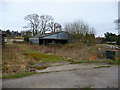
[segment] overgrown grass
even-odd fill
[[[108,65],[102,65],[98,66],[93,67],[95,68],[102,68],[111,67]]]
[[[120,66],[120,60],[105,60],[103,55],[98,54],[99,48],[101,49],[99,50],[104,50],[106,49],[105,46],[92,46],[88,47],[85,45],[81,43],[74,44],[58,45],[60,44],[56,45],[47,46],[41,45],[37,45],[25,43],[21,43],[17,44],[7,44],[3,50],[3,63],[2,67],[3,77],[7,75],[11,75],[13,73],[17,73],[17,74],[19,77],[18,73],[24,72],[31,68],[38,69],[40,70],[43,69],[47,68],[49,66],[42,67],[38,66],[34,66],[35,64],[43,62],[45,63],[49,62],[52,63],[62,61],[71,62],[72,64],[83,63],[102,63],[115,64],[119,64]],[[98,60],[97,56],[97,54],[100,58]],[[28,73],[27,75],[29,75]],[[24,77],[24,74],[23,75]]]
[[[27,53],[26,56],[29,57],[30,57],[36,61],[50,62],[56,62],[61,61],[65,61],[65,59],[64,58],[59,56],[46,54],[40,53]]]
[[[40,70],[45,69],[49,66],[45,65],[45,66],[34,65],[29,66],[32,67],[30,68],[37,70],[35,69]]]
[[[39,49],[38,46],[39,47],[38,45],[24,44],[7,44],[4,49],[3,52],[3,63],[2,68],[3,66],[2,70],[3,76],[6,75],[14,73],[19,73],[27,71],[31,68],[33,68],[32,66],[35,64],[43,62],[54,62],[65,61],[65,59],[63,57],[51,54],[39,52],[41,51],[34,49],[35,48]],[[39,66],[35,66],[34,69],[39,69],[39,70],[47,68],[47,66],[43,67]]]
[[[51,54],[46,53],[48,54],[44,53],[43,53],[39,51],[34,49],[34,47],[39,47],[38,45],[24,44],[19,46],[24,49],[25,53],[23,54],[25,55],[29,58],[34,59],[36,61],[49,62],[54,62],[61,61],[65,61],[65,59],[63,57]],[[38,48],[38,49],[39,49],[40,48]]]
[[[72,63],[70,64],[74,64],[85,63],[104,63],[109,64],[120,65],[120,60],[78,60],[76,61],[74,60],[69,61]]]
[[[16,45],[14,44],[9,44],[5,45],[5,47],[3,48],[2,55],[2,60],[9,60],[18,59],[18,55],[22,53],[20,52],[23,52],[23,50]]]
[[[11,79],[16,78],[20,78],[28,76],[35,74],[37,73],[35,72],[23,72],[25,73],[20,73],[9,75],[3,76],[2,79]]]
[[[112,64],[120,65],[120,60],[104,60],[105,63]]]

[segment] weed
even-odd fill
[[[87,46],[81,43],[74,43],[63,45],[59,44],[47,46],[41,45],[37,45],[25,43],[17,43],[15,44],[7,44],[3,50],[3,56],[2,61],[3,59],[2,65],[2,69],[3,77],[6,74],[19,73],[23,72],[27,70],[35,64],[37,63],[44,62],[44,63],[49,62],[54,62],[65,61],[73,63],[71,64],[84,63],[101,63],[116,64],[120,64],[120,60],[105,60],[105,58],[102,53],[97,53],[101,50],[102,51],[106,50],[106,47],[104,46]],[[34,69],[39,69],[39,70],[47,68],[45,67],[34,66]],[[101,57],[98,57],[99,56]]]
[[[2,70],[3,76],[7,74],[18,73],[19,73],[23,72],[27,70],[32,66],[37,63],[42,62],[53,62],[64,61],[65,59],[63,57],[51,54],[48,54],[42,53],[37,50],[35,50],[35,47],[40,47],[36,45],[26,44],[22,44],[24,43],[19,44],[15,43],[17,44],[13,44],[11,45],[7,44],[3,51],[3,61]],[[40,67],[37,66],[33,68],[37,69],[44,69],[47,67],[41,67]]]
[[[111,67],[108,65],[102,65],[98,66],[93,67],[95,68],[102,68]]]
[[[35,72],[23,72],[25,73],[20,73],[8,75],[2,77],[2,79],[8,79],[19,78],[32,75],[37,73]]]
[[[31,67],[31,68],[39,70],[45,69],[49,66],[44,66],[34,65],[32,66]]]
[[[64,61],[64,58],[63,58],[59,56],[46,54],[40,53],[28,53],[27,56],[30,57],[36,61],[42,61],[47,62],[51,62]]]

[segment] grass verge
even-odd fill
[[[25,72],[23,73],[13,74],[11,75],[3,76],[2,79],[9,79],[20,78],[28,76],[35,74],[37,73],[35,72]]]
[[[98,66],[93,67],[95,68],[102,68],[111,67],[108,65],[102,65]]]
[[[89,60],[85,60],[73,61],[75,60],[71,61],[73,60],[70,61],[72,65],[73,64],[86,63],[104,63],[109,64],[120,65],[120,60],[91,60],[93,61]]]

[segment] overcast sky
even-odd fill
[[[114,2],[98,2],[94,1],[90,2],[77,2],[77,0],[75,0],[71,2],[71,0],[69,1],[65,1],[57,2],[53,1],[37,2],[33,0],[32,2],[28,2],[28,0],[23,2],[13,2],[15,1],[10,2],[7,0],[2,0],[0,3],[0,29],[6,30],[7,29],[19,31],[23,30],[23,26],[27,25],[27,24],[24,19],[24,18],[26,15],[35,13],[39,15],[51,15],[55,20],[57,22],[61,24],[62,24],[63,27],[66,22],[71,22],[77,20],[81,20],[81,19],[86,22],[92,27],[93,26],[96,30],[96,36],[103,36],[105,32],[109,32],[116,33],[117,35],[117,30],[115,30],[116,26],[114,22],[114,20],[118,18],[118,4],[117,0]]]

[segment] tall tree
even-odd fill
[[[11,34],[10,30],[8,30],[10,29],[6,30],[6,36],[10,36]]]
[[[28,24],[27,28],[30,28],[31,32],[32,30],[33,36],[37,34],[39,29],[40,19],[39,20],[39,15],[35,14],[30,14],[28,15],[24,18],[27,22],[28,20]]]
[[[91,34],[95,34],[95,31],[93,27],[91,29],[91,26],[90,28],[88,24],[82,21],[78,20],[79,21],[75,21],[70,23],[66,23],[64,27],[64,30],[72,34],[84,34],[82,35]]]
[[[86,41],[90,39],[87,38],[87,40],[86,40],[86,36],[89,37],[87,36],[91,37],[96,38],[94,37],[95,31],[93,27],[92,28],[86,23],[80,20],[78,20],[70,23],[66,23],[64,27],[64,29],[65,31],[71,33],[69,34],[73,34],[72,35],[76,40],[78,42],[85,42]],[[91,34],[91,35],[90,36],[90,34]],[[94,38],[94,40],[95,40],[95,39]]]
[[[119,18],[115,20],[114,23],[118,24],[117,25],[117,29],[120,29],[120,19]]]
[[[33,34],[33,36],[39,33],[41,34],[45,34],[47,32],[45,31],[57,32],[55,31],[59,31],[63,28],[62,27],[59,23],[55,23],[54,20],[54,18],[52,16],[48,15],[42,15],[40,16],[36,14],[31,14],[27,15],[24,19],[28,22],[28,25],[23,27],[24,28],[29,28],[29,30],[31,30]]]
[[[105,35],[105,41],[112,41],[110,42],[116,41],[116,43],[118,38],[117,35],[112,33],[107,32],[103,35]]]
[[[59,31],[63,30],[62,29],[62,28],[61,24],[57,23],[54,23],[54,32]]]
[[[118,32],[118,36],[117,45],[120,45],[120,18],[117,19],[113,22],[116,23]]]
[[[48,30],[47,27],[48,29],[48,24],[53,24],[53,20],[54,20],[52,16],[48,15],[41,15],[40,18],[41,23],[40,28],[40,33],[42,34],[46,34],[44,33]]]
[[[48,24],[51,31],[51,32],[55,32],[63,30],[62,29],[62,28],[61,24],[55,22],[51,22]]]

